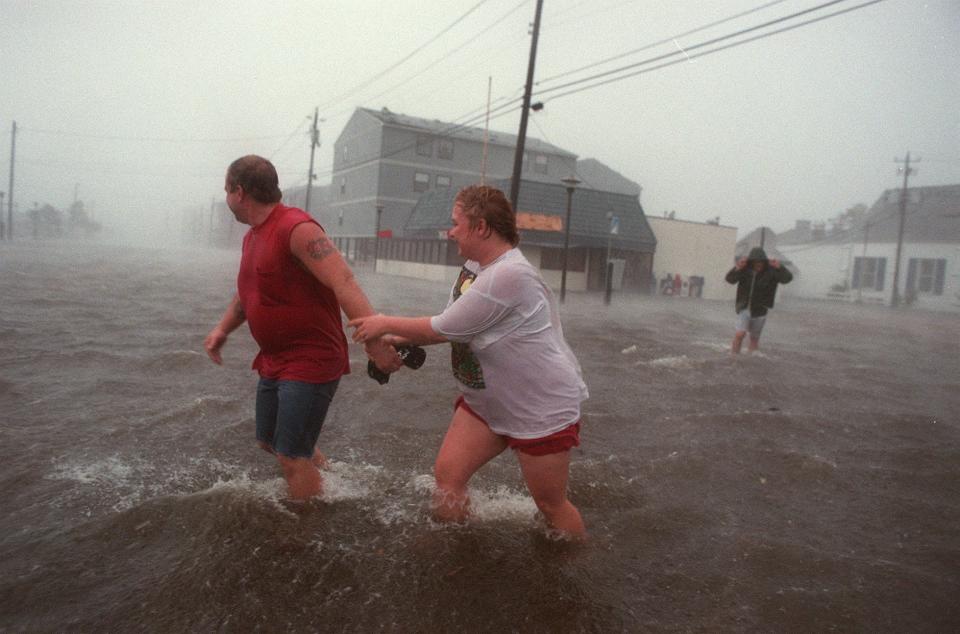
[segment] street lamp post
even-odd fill
[[[376,206],[376,225],[375,230],[374,263],[373,269],[376,273],[378,263],[379,253],[380,236],[381,218],[383,210],[383,205],[379,203]]]
[[[564,227],[565,233],[562,263],[561,285],[560,292],[560,303],[565,302],[566,283],[568,264],[568,257],[570,233],[572,202],[572,196],[576,188],[580,181],[573,176],[570,176],[562,180],[566,187],[567,195],[567,201],[566,218]]]

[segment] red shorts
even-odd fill
[[[580,420],[579,421],[545,437],[530,439],[518,439],[503,435],[500,435],[506,439],[509,448],[534,456],[540,456],[563,452],[579,445]],[[454,409],[462,408],[489,427],[488,423],[466,404],[464,397],[460,394],[455,403]]]

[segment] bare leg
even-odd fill
[[[759,346],[759,338],[754,338],[756,337],[751,336],[749,342],[748,348],[748,352],[753,352],[757,350]]]
[[[566,536],[575,540],[583,540],[587,537],[585,526],[577,509],[567,498],[567,488],[569,468],[570,452],[566,451],[542,456],[535,456],[516,451],[524,478],[538,508],[543,514],[549,525]]]
[[[731,349],[732,354],[739,354],[740,352],[742,343],[746,333],[745,331],[737,331],[733,339]]]
[[[305,500],[322,493],[322,480],[319,472],[312,458],[293,458],[277,455],[288,486],[289,497],[294,500]]]
[[[505,439],[493,433],[487,425],[461,407],[456,410],[438,454],[434,467],[436,486],[433,497],[433,512],[435,520],[457,522],[465,520],[469,513],[469,499],[467,491],[467,484],[472,475],[481,467],[504,450],[507,444]]]

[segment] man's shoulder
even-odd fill
[[[276,209],[279,218],[286,219],[303,219],[314,220],[308,213],[301,209],[296,207],[288,206],[278,203]]]

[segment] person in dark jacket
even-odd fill
[[[735,266],[724,277],[729,284],[737,284],[737,291],[735,307],[737,318],[736,330],[731,349],[732,353],[739,354],[744,336],[749,332],[750,338],[748,353],[757,349],[768,310],[773,308],[777,285],[789,283],[793,278],[793,274],[776,259],[769,260],[763,248],[756,247],[751,250],[748,256],[739,258]]]

